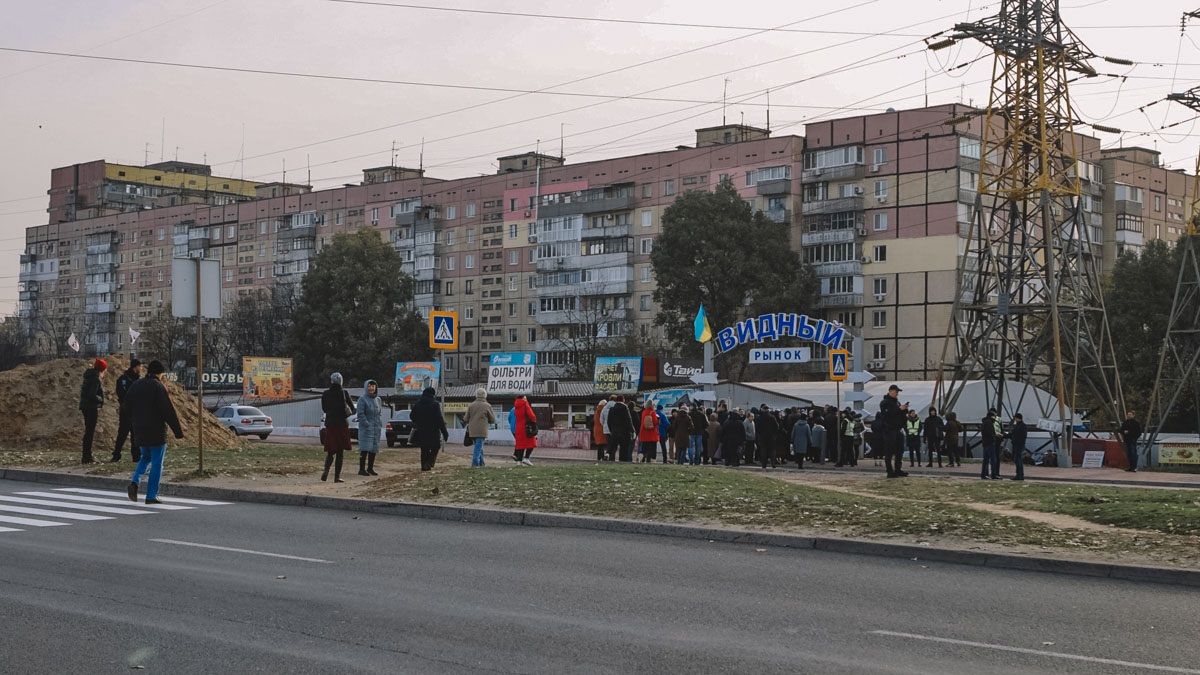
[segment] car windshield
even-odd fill
[[[395,421],[411,421],[410,414],[410,410],[403,410],[395,412],[392,419]]]
[[[247,416],[262,416],[263,414],[259,409],[251,407],[240,407],[237,414]]]

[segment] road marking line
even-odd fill
[[[17,528],[0,527],[0,532],[19,532],[24,530]]]
[[[95,503],[111,505],[121,505],[127,508],[141,508],[157,510],[190,510],[196,508],[191,506],[184,506],[169,504],[148,504],[131,502],[126,496],[124,500],[111,499],[53,492],[38,492],[21,492],[16,494],[27,496],[51,498],[62,500],[66,503],[77,502]]]
[[[249,554],[318,563],[329,564],[334,564],[334,561],[281,554],[212,545],[174,540],[166,539],[150,539],[149,541],[160,543],[193,547]]]
[[[8,496],[0,496],[0,501],[41,506],[49,506],[79,510],[122,515],[132,515],[151,514],[155,511],[147,510],[136,510],[132,508],[122,508],[81,503],[71,503],[71,502]]]
[[[56,489],[56,492],[64,492],[93,495],[113,497],[126,497],[125,492],[99,490],[76,488],[66,488],[62,489]],[[231,502],[226,502],[202,500],[173,497],[167,497],[174,503],[188,504],[206,506],[229,505]]]
[[[17,506],[6,504],[0,504],[0,512],[6,512],[30,515],[43,516],[73,520],[86,521],[94,521],[112,519],[112,517],[99,515],[34,508]]]
[[[1200,674],[1200,670],[1178,667],[1158,665],[1048,651],[954,639],[882,630],[872,630],[870,634],[893,637],[912,639],[1003,651],[1040,656],[1141,669],[1195,675]]]
[[[36,527],[61,526],[69,525],[70,523],[32,519],[9,516],[0,516],[0,522],[20,525],[24,525]]]

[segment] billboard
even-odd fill
[[[1174,443],[1164,442],[1160,444],[1159,453],[1159,460],[1160,464],[1188,464],[1195,465],[1200,464],[1200,444],[1192,443]]]
[[[638,357],[597,357],[594,372],[594,391],[598,394],[621,394],[625,395],[637,393],[640,385],[642,369],[642,359]]]
[[[396,395],[403,396],[419,396],[423,390],[428,387],[437,388],[440,377],[440,362],[396,362],[395,383]]]
[[[667,390],[661,390],[648,395],[649,399],[656,405],[663,405],[665,409],[671,409],[684,404],[691,404],[693,400],[691,396],[695,393],[695,389],[671,389]]]
[[[291,358],[259,357],[244,357],[242,371],[243,397],[260,401],[277,400],[291,400],[293,393],[293,364]]]
[[[510,352],[492,354],[489,364],[488,370],[487,393],[492,394],[529,394],[533,392],[536,358],[536,354],[532,352]]]
[[[678,384],[684,383],[691,384],[691,377],[703,373],[703,365],[701,360],[677,357],[663,356],[659,360],[659,371],[658,382]]]

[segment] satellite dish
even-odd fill
[[[896,109],[892,107],[890,107],[886,109],[887,114],[888,113],[895,113],[896,111]]]

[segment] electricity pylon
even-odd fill
[[[1059,465],[1068,464],[1075,410],[1082,408],[1101,409],[1111,421],[1117,421],[1124,406],[1096,260],[1100,243],[1093,241],[1081,202],[1080,155],[1068,87],[1071,77],[1097,75],[1089,61],[1097,57],[1062,23],[1058,0],[1003,0],[999,14],[977,22],[958,24],[947,38],[929,47],[936,50],[966,39],[976,39],[995,51],[989,105],[983,115],[978,188],[965,250],[960,257],[955,301],[934,395],[942,407],[951,410],[969,380],[987,380],[990,405],[1006,417],[1029,402],[1065,432]],[[1035,388],[1053,396],[1036,395]]]
[[[1198,155],[1191,193],[1187,232],[1179,242],[1180,266],[1173,300],[1147,415],[1146,449],[1152,447],[1182,394],[1190,389],[1200,402],[1200,261],[1198,257],[1200,245],[1200,155]],[[1172,93],[1166,98],[1184,105],[1196,112],[1200,112],[1200,86],[1183,93]],[[1200,432],[1200,418],[1196,429]],[[1184,16],[1193,16],[1199,13],[1190,13]]]

